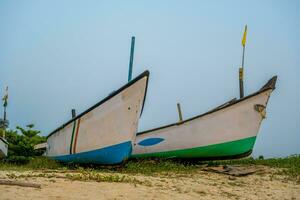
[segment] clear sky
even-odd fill
[[[254,156],[263,155],[267,157],[292,155],[300,152],[300,49],[300,1],[260,1],[157,1],[66,1],[57,0],[51,1],[10,1],[0,0],[0,88],[2,94],[5,86],[9,85],[9,97],[8,116],[11,128],[32,123],[46,135],[71,117],[71,109],[76,108],[78,114],[127,82],[128,67],[131,35],[136,36],[135,56],[133,74],[135,76],[147,69],[151,72],[145,109],[140,121],[139,131],[178,121],[176,103],[180,101],[185,119],[205,112],[232,98],[239,96],[238,81],[238,72],[242,52],[241,41],[244,25],[248,23],[248,34],[245,61],[245,89],[246,95],[255,91],[274,75],[278,75],[277,87],[269,102],[266,119],[261,126],[254,152]]]

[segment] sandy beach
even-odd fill
[[[74,171],[24,171],[20,172],[16,171],[0,171],[0,180],[11,180],[29,183],[36,183],[41,185],[41,189],[37,188],[4,185],[0,185],[0,200],[38,199],[40,200],[45,199],[284,199],[291,200],[300,199],[300,184],[289,180],[285,176],[279,175],[274,168],[263,167],[261,171],[247,176],[237,177],[200,170],[195,173],[187,174],[176,174],[172,173],[156,174],[152,176],[113,173],[93,172],[92,175]],[[98,180],[84,180],[88,176],[98,177]],[[115,177],[119,177],[115,181]]]

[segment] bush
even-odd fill
[[[46,141],[46,138],[43,136],[39,136],[40,131],[35,130],[31,129],[35,126],[31,124],[29,125],[28,125],[26,129],[16,126],[17,130],[10,130],[6,131],[6,140],[7,140],[9,144],[8,149],[8,155],[6,159],[5,159],[7,162],[23,164],[28,163],[33,157],[42,155],[43,153],[42,151],[38,150],[34,150],[35,145]],[[17,134],[19,130],[21,134]]]

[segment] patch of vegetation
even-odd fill
[[[33,170],[45,170],[62,169],[60,170],[66,169],[66,167],[60,163],[57,162],[53,160],[47,158],[47,157],[40,156],[38,157],[37,157],[29,159],[27,163],[18,163],[14,162],[0,161],[0,170],[12,170],[16,171]]]
[[[262,165],[280,169],[277,174],[283,175],[300,184],[300,155],[294,155],[285,158],[259,159],[248,158],[236,160],[218,161],[196,161],[161,159],[133,159],[121,165],[111,166],[88,165],[68,164],[62,164],[44,157],[38,157],[32,158],[27,164],[19,164],[3,162],[0,162],[0,170],[34,170],[53,171],[55,170],[59,172],[65,171],[63,173],[76,172],[84,175],[69,176],[70,179],[89,179],[96,180],[110,179],[111,182],[115,181],[124,180],[120,177],[105,177],[95,174],[100,172],[128,174],[139,174],[151,176],[159,175],[174,176],[178,177],[181,176],[188,176],[200,170],[205,166],[230,165]]]
[[[151,182],[147,181],[148,180],[142,181],[141,181],[133,177],[128,176],[124,175],[114,174],[102,174],[94,172],[83,172],[85,173],[71,174],[66,174],[66,178],[70,179],[70,180],[89,181],[106,182],[116,182],[129,183],[138,184],[142,185],[151,186]]]
[[[16,163],[0,162],[0,170],[54,170],[71,170],[83,173],[86,172],[105,172],[131,174],[156,175],[154,174],[166,174],[170,173],[177,174],[183,174],[190,173],[199,169],[199,166],[195,164],[185,163],[172,160],[163,160],[159,159],[151,160],[131,160],[122,165],[107,166],[91,165],[67,164],[60,163],[53,160],[48,159],[47,157],[40,156],[31,159],[28,163]]]
[[[27,174],[20,174],[18,175],[14,173],[10,173],[6,175],[9,179],[14,179],[23,178],[27,179],[25,178],[39,178],[37,177],[42,178],[66,178],[61,176],[60,176],[53,173],[51,174],[44,173],[36,174],[31,173]]]
[[[182,162],[173,160],[167,160],[157,159],[153,160],[147,159],[135,159],[129,161],[125,164],[123,168],[119,168],[118,170],[119,172],[135,174],[140,174],[149,175],[171,173],[190,173],[199,169],[199,166],[195,164],[187,163]]]
[[[53,173],[31,173],[19,174],[11,173],[7,174],[7,177],[11,179],[25,178],[59,178],[68,179],[74,181],[87,181],[106,182],[130,183],[135,185],[140,184],[138,185],[152,186],[151,182],[147,180],[142,181],[134,177],[131,177],[127,175],[119,174],[100,173],[93,171],[83,171],[81,172],[68,173],[61,175],[63,174]]]
[[[38,170],[36,169],[62,169],[64,166],[62,164],[50,159],[49,159],[46,157],[45,157],[42,156],[35,159],[30,160],[26,165],[27,168]]]
[[[9,130],[5,131],[6,136],[6,140],[7,140],[9,144],[8,149],[8,155],[5,159],[6,162],[10,163],[21,164],[25,164],[32,160],[34,157],[39,156],[43,154],[43,151],[39,150],[34,150],[34,146],[37,144],[42,143],[46,141],[45,137],[39,135],[41,131],[35,130],[33,129],[34,125],[33,124],[29,124],[25,129],[21,127],[17,126],[15,130]]]

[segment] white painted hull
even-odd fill
[[[50,157],[61,161],[70,162],[108,164],[113,164],[120,163],[130,155],[132,148],[132,143],[135,139],[138,125],[139,117],[142,111],[147,88],[149,72],[147,71],[105,99],[94,106],[86,112],[80,115],[72,121],[64,125],[64,126],[48,136],[47,141],[47,150],[46,155]]]
[[[134,146],[132,157],[168,157],[191,158],[214,158],[231,157],[245,155],[251,153],[257,135],[264,116],[264,109],[259,112],[254,107],[259,104],[261,108],[266,108],[270,95],[275,86],[265,89],[236,102],[214,110],[205,114],[186,120],[181,123],[177,123],[143,132],[138,134]]]
[[[4,139],[0,138],[0,159],[6,157],[8,152],[8,146],[7,142],[4,141]]]

